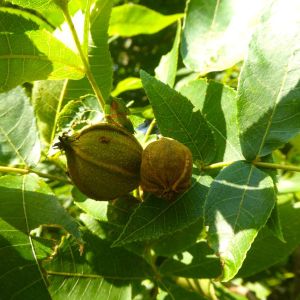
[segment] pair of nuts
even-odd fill
[[[168,138],[162,138],[159,140],[151,143],[143,150],[141,146],[134,136],[119,126],[106,123],[102,123],[88,127],[71,136],[64,136],[60,137],[59,147],[64,150],[66,154],[69,174],[74,184],[78,187],[80,191],[89,197],[98,200],[110,200],[123,196],[139,186],[140,184],[144,192],[151,192],[159,197],[171,200],[175,199],[177,195],[183,192],[189,188],[191,182],[192,164],[192,156],[190,151],[186,146],[175,140]]]

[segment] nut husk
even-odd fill
[[[65,150],[66,158],[67,156],[68,171],[71,178],[74,183],[82,193],[95,200],[111,200],[127,194],[139,185],[142,150],[141,146],[134,136],[119,126],[106,123],[101,123],[86,128],[75,134],[70,137],[63,135],[60,139],[59,147]]]
[[[190,187],[192,171],[192,155],[188,147],[173,139],[164,137],[149,144],[144,150],[142,155],[141,174],[141,186],[143,191],[152,193],[159,197],[169,200],[173,200],[180,194],[186,191]]]

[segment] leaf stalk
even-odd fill
[[[273,169],[279,169],[283,170],[290,171],[300,172],[300,167],[299,167],[292,165],[287,165],[272,163],[257,161],[255,160],[251,162],[256,166],[264,168]],[[203,166],[202,165],[201,170],[209,170],[221,168],[226,167],[234,163],[236,161],[230,161],[228,162],[220,162],[209,165]]]
[[[58,176],[45,173],[32,169],[28,169],[18,168],[12,167],[0,166],[0,172],[7,173],[17,173],[25,175],[28,174],[33,173],[41,177],[59,181],[71,184],[71,181],[65,178]]]
[[[145,144],[148,140],[156,124],[156,119],[153,119],[148,128],[143,140],[143,144]]]

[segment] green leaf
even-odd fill
[[[230,286],[220,283],[215,283],[214,286],[214,294],[216,298],[216,299],[229,300],[249,300],[248,293],[238,293],[234,288],[233,290]],[[255,294],[256,299],[267,299],[267,297],[270,293],[268,288],[264,288],[265,285],[262,287],[259,282],[255,282],[252,284],[253,283],[248,283],[244,284],[247,285],[247,290],[249,290],[249,294]],[[244,288],[244,285],[241,285],[237,284],[237,288]],[[266,293],[261,293],[261,290],[266,291]],[[261,288],[260,290],[258,289]]]
[[[53,81],[47,80],[45,81],[38,81],[34,82],[32,94],[32,100],[36,115],[37,115],[39,131],[44,145],[44,150],[48,151],[50,147],[57,138],[57,135],[65,131],[76,131],[87,125],[101,121],[103,117],[100,108],[98,100],[92,95],[88,95],[76,100],[72,100],[68,101],[68,97],[66,95],[68,92],[68,81]]]
[[[166,16],[159,13],[144,6],[133,4],[125,4],[113,8],[110,22],[109,31],[109,35],[113,35],[124,36],[128,37],[140,34],[152,34],[157,32],[168,26],[181,18],[184,14],[178,14],[170,15]]]
[[[125,226],[129,219],[131,214],[133,213],[140,203],[141,202],[134,197],[130,195],[125,195],[127,196],[124,196],[109,202],[107,213],[107,218],[109,223],[120,227],[122,231],[124,226]]]
[[[211,177],[207,176],[202,176],[193,181],[192,187],[186,192],[170,203],[165,200],[151,196],[139,205],[130,217],[130,218],[123,231],[113,245],[114,246],[118,246],[135,241],[156,239],[183,229],[194,223],[203,216],[203,206],[208,187],[211,181]]]
[[[74,130],[78,130],[87,125],[94,123],[100,122],[104,115],[100,112],[100,108],[98,100],[93,96],[87,96],[77,100],[73,100],[68,102],[59,113],[57,123],[57,131],[62,131],[71,129]]]
[[[278,238],[280,241],[285,242],[285,239],[283,233],[278,211],[278,206],[277,202],[276,202],[274,207],[268,220],[266,224],[266,226],[270,229],[274,236]]]
[[[259,233],[249,251],[242,267],[237,275],[239,277],[247,277],[264,270],[280,262],[290,255],[300,243],[300,207],[299,203],[294,203],[292,198],[290,195],[290,199],[278,205],[278,210],[283,233],[286,242],[283,242],[276,238],[271,230],[265,226]]]
[[[51,299],[55,300],[72,299],[78,299],[81,297],[86,297],[95,300],[104,300],[102,299],[111,300],[119,299],[122,300],[132,300],[132,295],[131,286],[128,282],[121,285],[117,282],[110,280],[106,280],[100,276],[96,278],[87,276],[86,278],[83,277],[79,279],[75,276],[71,277],[67,276],[55,276],[57,277],[52,276],[50,281],[51,285],[49,289],[51,295]]]
[[[44,259],[50,256],[52,249],[50,246],[43,242],[35,238],[31,238],[17,230],[14,227],[0,219],[1,226],[0,247],[0,254],[2,258],[0,264],[1,280],[0,284],[1,294],[1,299],[26,299],[41,298],[46,300],[51,298],[47,289],[47,283],[46,278],[44,278],[43,270],[39,265],[39,260]]]
[[[215,278],[221,275],[221,266],[219,258],[215,255],[213,253],[212,249],[209,248],[206,242],[199,242],[191,247],[186,251],[171,258],[166,259],[159,268],[160,273],[167,276],[174,276],[192,278]]]
[[[144,278],[147,266],[142,259],[122,249],[116,252],[111,249],[106,241],[98,238],[90,233],[86,233],[83,238],[87,242],[81,256],[77,245],[72,241],[66,239],[52,261],[44,264],[47,272],[50,285],[49,289],[52,299],[62,299],[67,297],[69,299],[77,299],[81,297],[99,300],[106,299],[111,300],[120,299],[131,300],[131,286],[128,280],[136,280],[135,276]],[[132,268],[136,266],[139,268]]]
[[[212,184],[205,203],[205,217],[206,223],[209,227],[208,236],[208,243],[220,257],[222,262],[223,270],[222,280],[227,281],[231,279],[239,270],[246,256],[246,254],[258,233],[261,228],[265,225],[275,204],[275,193],[273,180],[268,174],[261,171],[254,166],[246,162],[238,161],[221,171]]]
[[[42,143],[43,143],[44,149],[47,152],[49,148],[53,143],[57,127],[58,117],[59,112],[63,104],[63,100],[66,88],[66,82],[61,80],[52,81],[48,80],[43,81],[38,81],[34,82],[32,93],[32,102],[35,112],[37,119],[37,123]]]
[[[194,160],[199,160],[208,163],[212,161],[215,156],[216,147],[213,135],[205,119],[197,108],[186,98],[168,86],[159,81],[143,71],[141,71],[141,77],[144,88],[149,99],[153,107],[154,112],[160,131],[164,136],[173,138],[181,142],[189,147],[193,155]]]
[[[32,30],[36,30],[44,28],[50,31],[53,29],[43,20],[35,15],[29,12],[14,8],[6,7],[0,7],[0,17],[1,21],[0,26],[0,32],[21,33]]]
[[[106,224],[107,223],[103,223],[98,221],[90,215],[89,214],[81,213],[79,217],[80,220],[89,231],[101,239],[108,239],[107,228],[102,225]]]
[[[176,82],[174,89],[175,87],[175,90],[180,91],[180,89],[189,83],[190,82],[199,79],[199,73],[192,72],[192,74],[189,70],[185,69],[180,69],[182,70],[178,70],[177,73],[178,76],[183,75],[185,76],[181,78]],[[186,70],[189,73],[185,73]],[[182,72],[183,74],[180,73]]]
[[[273,209],[272,210],[271,214],[266,224],[266,225],[273,233],[273,235],[283,242],[285,241],[283,235],[277,208],[277,201],[276,201]],[[278,193],[277,184],[278,173],[276,169],[272,169],[264,168],[263,171],[271,176],[273,180],[274,184],[274,188],[276,192],[276,194]],[[274,160],[272,155],[271,154],[261,158],[262,162],[273,163],[274,163]]]
[[[193,290],[193,286],[191,289],[191,284],[192,283],[188,282],[185,283],[185,287],[181,286],[167,278],[162,278],[164,279],[160,281],[160,286],[162,290],[160,292],[157,298],[159,300],[181,300],[185,299],[192,300],[208,300],[205,296],[200,294],[198,289],[197,288]],[[167,292],[168,293],[164,293],[163,290]]]
[[[190,100],[193,105],[202,112],[213,132],[216,141],[217,149],[217,154],[214,160],[217,162],[224,161],[234,161],[243,159],[238,134],[237,119],[236,96],[236,92],[232,89],[217,82],[199,79],[190,82],[180,88],[179,92]]]
[[[84,72],[81,61],[78,55],[64,45],[45,30],[36,30],[34,31],[28,31],[22,34],[0,33],[0,43],[2,46],[0,49],[0,69],[4,70],[0,75],[0,91],[5,91],[25,82],[44,79],[51,79],[55,80],[68,78],[73,79],[79,79],[84,76]]]
[[[88,198],[84,195],[76,188],[75,187],[72,191],[72,195],[75,201],[75,205],[77,206],[86,213],[96,219],[100,221],[107,221],[107,211],[109,203],[106,201],[98,201]]]
[[[0,145],[1,143],[0,152],[0,163],[7,165],[34,165],[40,160],[40,144],[33,111],[30,101],[25,92],[21,87],[16,87],[16,88],[6,93],[0,94]]]
[[[162,56],[162,57],[158,66],[155,70],[155,74],[157,79],[164,83],[170,85],[168,86],[173,87],[175,82],[177,68],[178,58],[178,50],[180,41],[181,29],[181,24],[179,21],[177,25],[177,30],[174,42],[171,50],[166,55]]]
[[[265,14],[260,25],[252,38],[248,55],[243,66],[240,78],[238,90],[239,95],[238,106],[238,116],[240,131],[240,138],[244,156],[248,159],[251,160],[261,156],[265,156],[288,141],[300,131],[300,71],[299,67],[300,55],[300,33],[299,28],[300,16],[299,12],[300,8],[300,2],[296,0],[291,0],[287,6],[286,1],[281,0],[277,0]],[[283,23],[284,21],[284,26],[278,26]]]
[[[8,175],[0,177],[1,196],[1,200],[3,207],[1,208],[2,218],[13,216],[12,225],[17,229],[26,233],[30,230],[34,229],[41,225],[48,224],[58,225],[63,227],[71,234],[78,239],[80,239],[80,234],[77,223],[75,221],[63,208],[46,183],[35,175],[15,176]],[[11,201],[9,206],[6,201]]]
[[[123,248],[111,248],[110,244],[107,240],[101,239],[88,231],[85,231],[83,237],[85,242],[83,251],[81,256],[79,250],[78,245],[71,241],[66,240],[52,261],[47,262],[44,264],[48,274],[53,274],[53,278],[66,274],[69,274],[68,278],[77,277],[79,281],[83,278],[98,279],[102,277],[105,279],[122,281],[127,285],[127,280],[142,280],[152,275],[152,270],[151,268],[144,259],[130,252]]]
[[[55,1],[53,0],[9,0],[9,2],[26,8],[30,8],[39,10],[43,9],[47,9],[50,7],[54,7],[55,5]]]
[[[170,256],[181,252],[192,246],[196,242],[204,228],[203,225],[203,218],[200,218],[199,220],[187,227],[183,229],[173,233],[169,235],[166,235],[155,241],[151,244],[154,251],[156,255],[163,256]]]
[[[203,74],[215,71],[223,70],[231,67],[238,62],[242,60],[247,49],[248,43],[252,33],[259,20],[260,15],[263,8],[269,1],[256,0],[243,2],[236,0],[227,0],[223,1],[215,0],[208,1],[204,0],[190,0],[188,3],[186,17],[183,32],[181,51],[184,63],[188,68]]]
[[[45,299],[50,299],[47,289],[47,284],[41,267],[39,261],[47,257],[52,251],[49,245],[35,238],[31,235],[31,231],[44,224],[48,224],[61,226],[74,235],[77,239],[81,238],[77,223],[72,219],[60,205],[57,199],[52,193],[47,185],[35,175],[28,175],[26,176],[6,176],[0,177],[0,256],[8,258],[0,260],[1,285],[0,283],[1,296],[7,299],[17,298],[20,299],[32,299],[34,296]]]
[[[97,2],[93,11],[91,15],[91,34],[93,42],[93,45],[90,45],[89,60],[91,67],[93,73],[99,86],[103,96],[106,101],[110,94],[112,86],[112,78],[113,70],[112,61],[109,49],[108,40],[108,31],[109,23],[112,7],[112,1],[108,0],[103,0]]]
[[[99,237],[104,238],[112,242],[116,240],[123,230],[130,217],[130,216],[137,207],[140,202],[132,196],[128,195],[114,200],[109,202],[105,202],[96,201],[88,199],[80,204],[77,200],[76,205],[83,209],[88,214],[81,214],[80,219],[88,229]],[[145,245],[145,243],[139,242],[133,242],[135,243],[126,244],[125,248],[130,251],[141,256],[145,256],[145,247],[149,247],[149,245]]]
[[[116,87],[112,92],[111,95],[115,97],[122,93],[126,91],[139,89],[142,88],[141,78],[131,77],[127,77],[127,78],[119,82],[118,83]]]
[[[45,0],[47,1],[41,0],[10,0],[6,1],[17,5],[22,7],[31,9],[32,11],[36,10],[40,16],[46,18],[49,23],[54,26],[58,26],[62,24],[65,19],[62,10],[56,5],[54,0]],[[86,4],[87,0],[71,0],[68,5],[70,14],[73,15],[80,9],[84,10],[86,8]],[[91,1],[94,2],[94,0]]]

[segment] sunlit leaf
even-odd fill
[[[88,50],[88,59],[91,70],[98,86],[105,101],[108,101],[112,86],[112,78],[113,70],[111,57],[108,44],[108,35],[107,33],[112,4],[112,1],[106,0],[97,2],[91,14],[90,25],[91,41],[90,39]],[[86,77],[81,80],[77,81],[70,80],[68,84],[66,97],[71,100],[73,100],[86,95],[95,93],[92,88],[90,83]]]
[[[79,79],[83,77],[84,73],[81,61],[77,54],[76,54],[55,38],[51,34],[45,30],[35,30],[16,34],[0,33],[0,43],[2,46],[0,49],[0,68],[5,71],[0,73],[0,91],[5,91],[25,82],[44,79],[50,79],[55,80],[67,78],[74,79]]]
[[[244,263],[237,276],[246,277],[252,275],[270,267],[275,264],[280,262],[293,252],[296,247],[300,245],[300,207],[299,203],[292,204],[294,203],[290,200],[278,206],[278,210],[283,233],[286,242],[281,241],[275,237],[269,228],[265,227],[261,230],[251,247],[244,262]],[[272,255],[269,254],[271,250]]]
[[[215,162],[226,161],[233,161],[243,159],[238,134],[236,99],[236,92],[232,89],[219,83],[212,81],[208,82],[205,80],[198,80],[200,79],[191,81],[179,89],[179,92],[190,100],[195,107],[199,109],[205,117],[209,126],[212,130],[217,144],[217,154],[215,158]]]
[[[107,211],[109,203],[105,201],[98,201],[88,198],[84,195],[76,188],[72,189],[72,194],[75,201],[75,205],[77,206],[83,211],[94,218],[101,221],[107,221]]]
[[[173,138],[181,142],[189,147],[193,155],[194,160],[199,160],[208,163],[212,161],[215,155],[216,147],[212,132],[200,111],[186,98],[168,86],[159,81],[145,72],[141,71],[142,82],[147,95],[153,107],[154,114],[161,132],[164,136]]]
[[[141,34],[152,34],[157,32],[170,25],[183,16],[182,14],[167,15],[163,15],[146,7],[141,5],[131,4],[125,4],[113,8],[110,23],[109,31],[109,35],[130,36]]]
[[[53,26],[57,26],[61,25],[64,21],[64,16],[62,10],[56,5],[54,0],[9,0],[7,1],[25,8],[32,9],[32,11],[36,10],[41,16],[45,16],[48,22]],[[70,0],[68,3],[69,10],[71,15],[73,15],[80,9],[85,9],[87,0]],[[96,0],[91,0],[92,3]]]
[[[226,281],[230,280],[238,271],[242,265],[248,251],[259,231],[266,223],[270,215],[275,203],[275,193],[273,180],[268,174],[261,171],[254,166],[246,162],[238,161],[221,171],[214,180],[208,193],[205,205],[205,223],[209,226],[208,237],[208,243],[220,257],[222,262],[223,272],[222,279]]]
[[[9,0],[9,2],[23,7],[35,9],[43,9],[51,7],[55,7],[55,2],[52,0]]]
[[[112,92],[112,96],[117,96],[123,92],[131,90],[134,90],[142,88],[141,78],[131,77],[127,77],[127,78],[119,82],[118,83],[116,87]]]
[[[37,116],[37,123],[39,130],[41,139],[43,143],[44,149],[47,152],[54,139],[57,126],[58,119],[58,115],[63,103],[64,96],[66,88],[66,82],[62,80],[56,81],[44,80],[46,81],[36,81],[34,84],[32,94],[32,101],[36,116]]]
[[[277,0],[265,14],[251,41],[249,51],[242,70],[239,82],[238,92],[239,96],[238,105],[238,117],[241,143],[244,156],[248,159],[252,159],[270,154],[273,150],[281,146],[294,136],[300,132],[300,70],[299,66],[300,58],[300,33],[299,29],[300,19],[300,2],[296,0],[291,0],[288,4],[283,0]]]
[[[242,60],[247,49],[248,43],[252,33],[259,20],[262,10],[271,1],[265,0],[254,0],[250,1],[244,0],[224,0],[226,1],[212,0],[208,1],[204,0],[189,0],[187,8],[187,13],[184,25],[181,51],[185,65],[189,68],[202,74],[223,70],[229,68],[241,60]]]
[[[178,58],[178,50],[180,41],[181,29],[181,24],[182,23],[178,22],[176,35],[175,38],[172,48],[166,55],[162,56],[162,57],[158,66],[155,70],[155,74],[157,79],[158,79],[162,82],[169,85],[171,87],[173,87],[175,82],[177,68]]]

